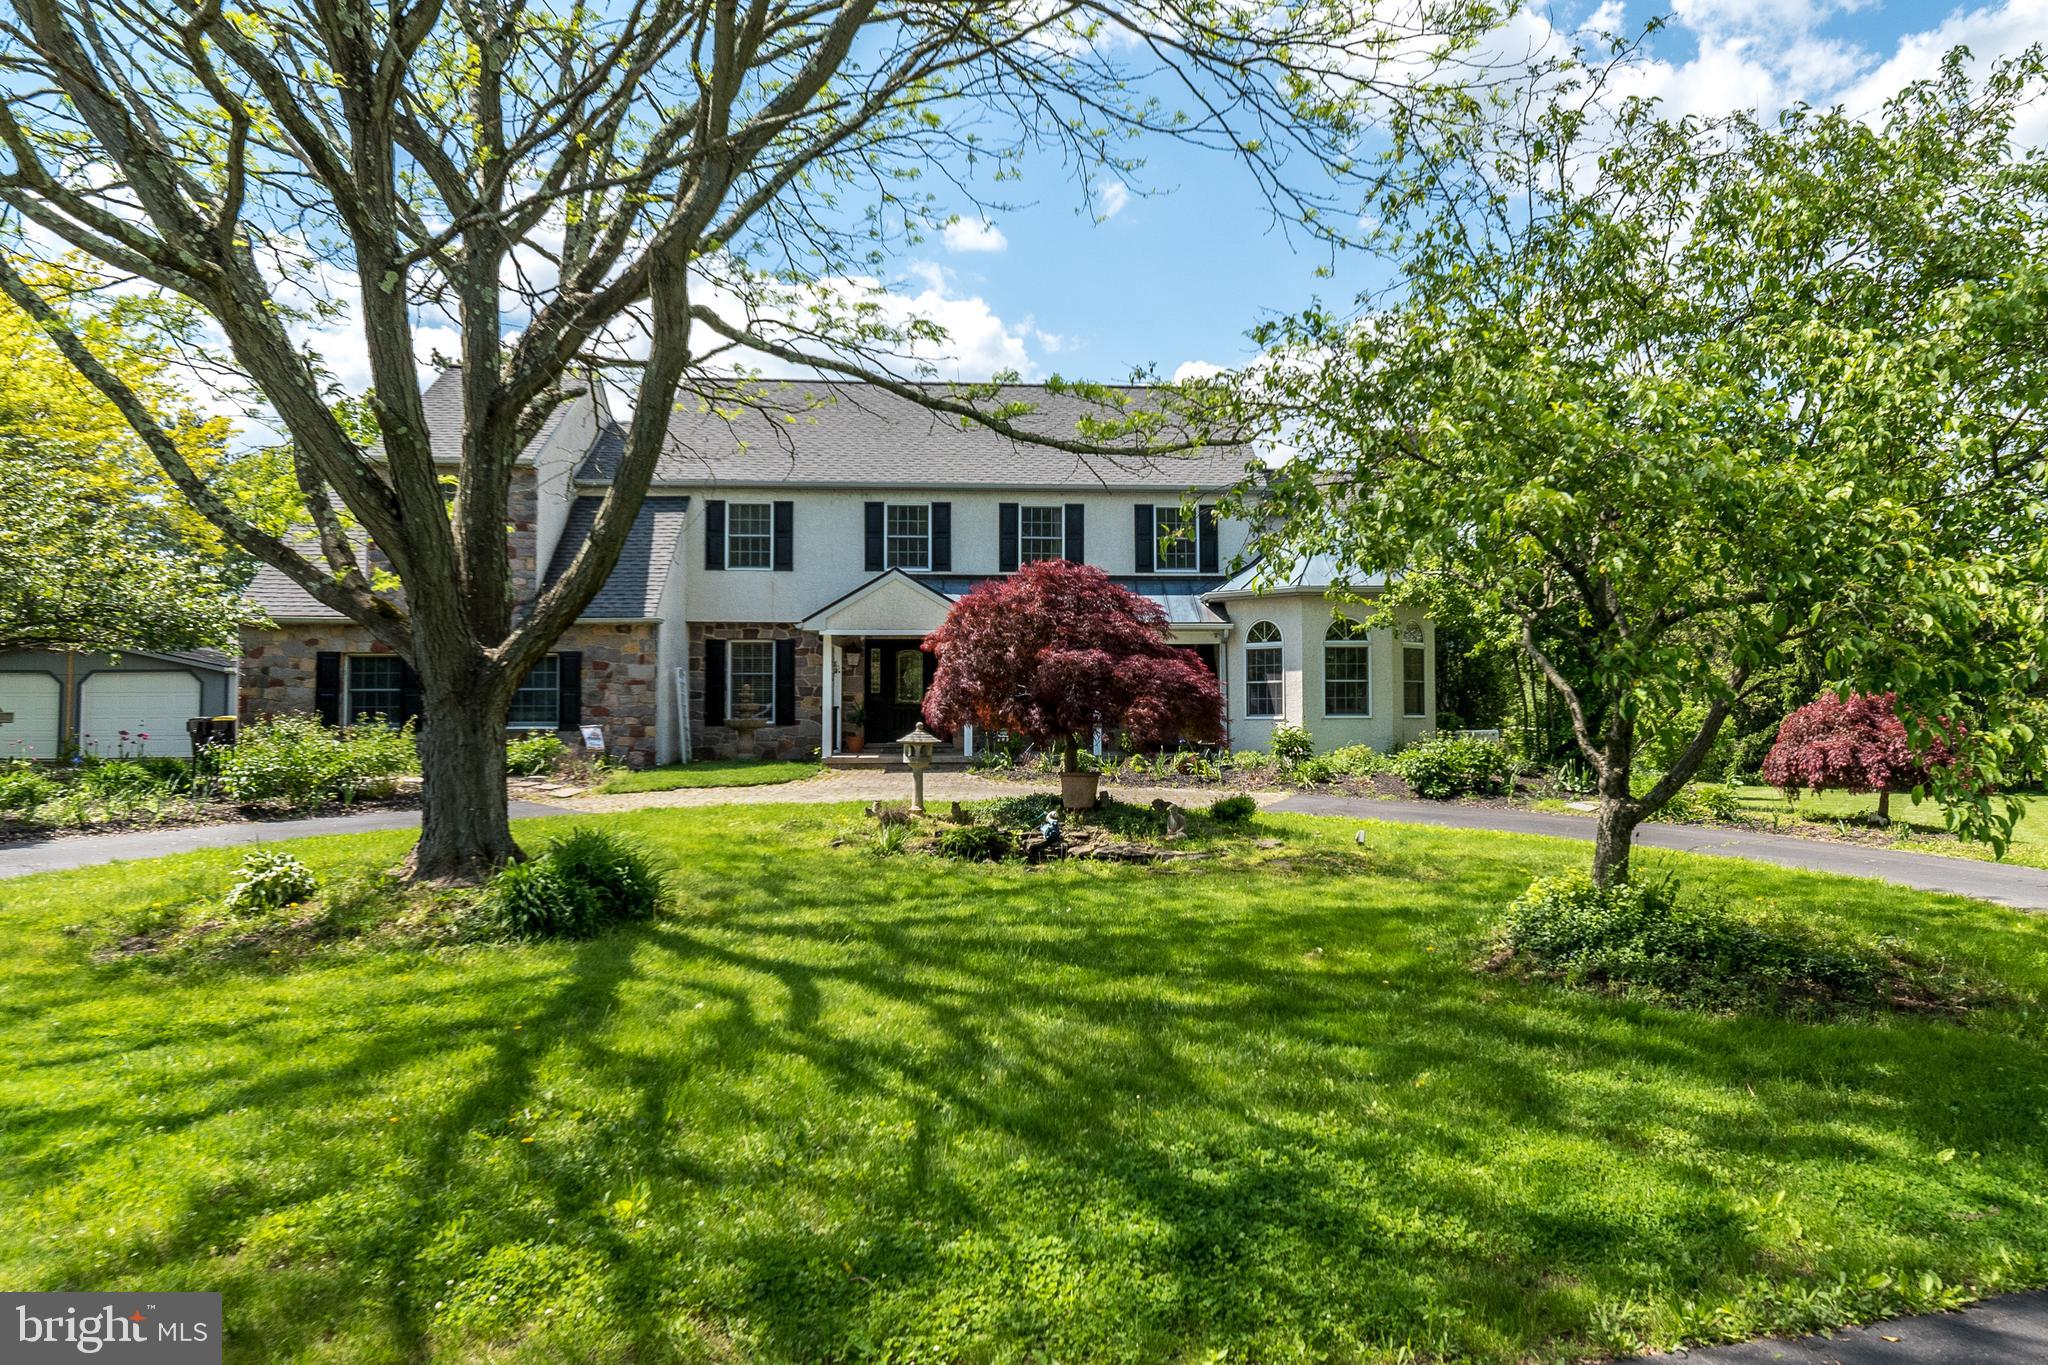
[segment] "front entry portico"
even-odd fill
[[[807,617],[801,626],[823,636],[825,718],[823,750],[827,758],[847,752],[849,739],[861,745],[864,753],[885,758],[893,753],[893,742],[919,722],[923,699],[936,670],[936,659],[922,648],[924,639],[942,624],[953,600],[902,570],[889,570]],[[942,745],[940,753],[972,754],[972,727]]]

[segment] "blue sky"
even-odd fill
[[[1291,243],[1275,228],[1248,176],[1223,156],[1154,143],[1144,179],[1158,194],[1094,202],[1107,216],[1095,222],[1069,172],[1047,165],[1010,190],[1024,204],[996,216],[987,233],[977,223],[905,256],[890,274],[890,286],[944,323],[952,335],[946,372],[973,379],[1010,366],[1035,379],[1054,373],[1109,381],[1144,363],[1170,375],[1185,364],[1238,364],[1252,352],[1244,334],[1261,316],[1298,309],[1315,297],[1346,301],[1369,276],[1369,262],[1346,262],[1333,280],[1314,278],[1326,256],[1300,237]],[[1868,110],[1902,83],[1931,73],[1942,52],[1961,42],[1983,59],[2048,39],[2048,0],[1951,6],[1902,0],[1611,0],[1599,5],[1580,1],[1521,18],[1507,44],[1587,25],[1634,31],[1659,13],[1672,20],[1653,40],[1635,86],[1681,112],[1713,113],[1740,107],[1775,108],[1796,100]],[[2024,127],[2031,140],[2048,143],[2048,115]]]

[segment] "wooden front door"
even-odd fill
[[[870,649],[865,731],[869,747],[887,746],[911,731],[921,720],[923,699],[935,670],[935,658],[924,651],[918,641],[887,640],[874,642]]]

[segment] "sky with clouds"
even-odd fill
[[[1274,224],[1248,175],[1224,157],[1156,143],[1141,176],[1076,184],[1071,172],[1052,165],[1009,189],[1018,202],[1006,211],[957,223],[898,262],[887,283],[945,324],[952,333],[941,371],[966,379],[1014,368],[1033,380],[1053,374],[1113,381],[1146,364],[1167,376],[1242,362],[1252,351],[1244,333],[1263,317],[1294,311],[1316,298],[1347,301],[1373,269],[1368,263],[1339,261],[1331,278],[1316,278],[1328,255]],[[1558,4],[1519,24],[1633,33],[1658,14],[1670,16],[1631,81],[1632,92],[1659,98],[1674,112],[1708,114],[1749,107],[1771,110],[1799,100],[1869,111],[1903,83],[1932,74],[1943,53],[1960,44],[1986,59],[2048,39],[2048,0],[2003,0],[1955,7],[1917,0],[1582,0]],[[2048,145],[2048,109],[2038,109],[2022,133]]]

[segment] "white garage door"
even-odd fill
[[[87,751],[111,756],[124,750],[130,755],[185,756],[191,752],[185,721],[200,714],[200,680],[184,672],[95,672],[83,681],[80,709],[80,746]],[[125,742],[119,733],[128,731]]]
[[[0,761],[16,758],[55,759],[59,746],[60,708],[60,688],[58,680],[50,674],[34,672],[0,672],[0,713],[13,713],[12,721],[0,721]]]

